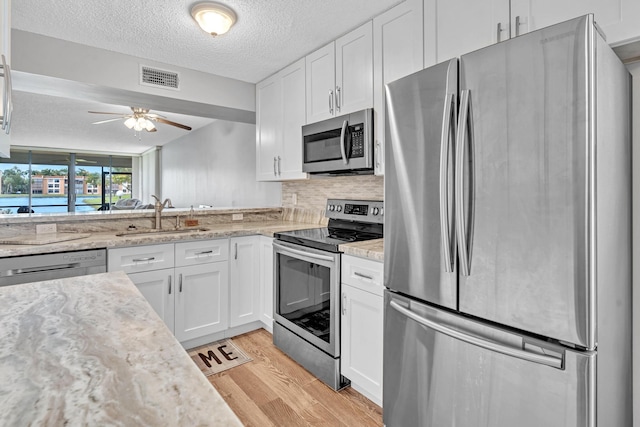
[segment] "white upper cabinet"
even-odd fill
[[[429,66],[478,49],[513,37],[587,14],[593,12],[596,22],[603,31],[609,44],[619,44],[640,37],[640,1],[636,0],[478,0],[424,0],[425,46],[425,66]]]
[[[372,22],[370,21],[362,26],[320,49],[310,54],[306,58],[307,123],[312,123],[373,106],[373,58],[372,35]]]
[[[307,174],[302,172],[302,145],[301,128],[305,123],[305,59],[303,58],[256,85],[256,172],[258,181],[275,181],[301,179],[307,178]]]
[[[509,0],[480,0],[476,1],[462,0],[424,0],[425,58],[425,67],[430,66],[509,38]]]
[[[10,78],[6,76],[10,74],[9,69],[2,68],[0,72],[3,76],[0,76],[0,89],[3,95],[0,96],[0,114],[3,118],[2,125],[0,131],[0,157],[10,157],[10,135],[9,133],[11,124],[10,120],[12,110],[11,97]],[[0,54],[2,54],[7,65],[11,63],[11,0],[0,0]],[[6,91],[9,91],[7,96],[3,96]],[[1,100],[7,99],[6,103]]]
[[[423,0],[407,0],[373,19],[373,25],[374,95],[375,155],[375,175],[384,175],[385,109],[385,84],[415,72],[423,68]]]
[[[603,31],[609,44],[616,44],[640,36],[640,1],[636,0],[567,0],[563,1],[545,0],[511,0],[511,13],[512,37],[521,34],[590,13],[594,14],[595,21]]]

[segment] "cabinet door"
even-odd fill
[[[174,276],[174,269],[167,269],[137,273],[128,274],[128,276],[145,298],[154,310],[162,319],[169,329],[174,333],[174,297],[175,293]]]
[[[278,174],[280,179],[286,180],[307,178],[307,174],[302,172],[302,139],[301,128],[306,122],[306,110],[305,59],[303,58],[280,72],[282,93],[282,136],[282,146],[279,153]]]
[[[367,108],[373,107],[373,55],[372,22],[370,21],[355,30],[336,40],[335,45],[335,77],[336,81],[335,94],[335,115],[341,115]]]
[[[333,42],[310,54],[305,58],[306,62],[306,83],[307,123],[312,123],[330,118],[335,115],[335,50]]]
[[[424,0],[425,56],[425,67],[430,66],[509,38],[509,0],[481,0],[477,1],[459,0]]]
[[[281,80],[279,76],[275,75],[261,82],[256,85],[256,176],[258,181],[273,181],[278,179],[277,170],[277,158],[278,154],[281,150],[282,114],[282,99]]]
[[[175,287],[175,337],[181,342],[225,330],[228,326],[228,262],[220,262],[176,268],[175,273],[176,280]]]
[[[423,68],[423,0],[406,0],[406,1],[373,19],[374,73],[374,87],[375,161],[375,175],[384,175],[384,149],[385,127],[385,84],[417,71]]]
[[[640,2],[636,0],[566,0],[561,2],[550,0],[511,0],[512,37],[590,13],[594,14],[595,20],[607,37],[607,42],[611,44],[640,36]]]
[[[383,297],[343,284],[342,289],[341,352],[341,374],[352,380],[352,385],[376,403],[380,405],[382,401],[383,349],[383,310],[384,306]]]
[[[260,284],[260,319],[267,327],[271,332],[273,320],[274,297],[273,280],[273,238],[261,237],[260,242],[260,272],[259,276]]]
[[[255,321],[260,319],[260,296],[259,263],[260,259],[259,236],[249,236],[245,237],[231,238],[230,280],[229,291],[230,321],[230,327],[237,326]]]

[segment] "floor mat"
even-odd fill
[[[230,339],[225,339],[189,350],[188,353],[192,359],[205,375],[208,376],[243,364],[252,360],[249,356]]]

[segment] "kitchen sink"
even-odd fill
[[[181,229],[153,229],[133,230],[120,233],[117,233],[116,236],[121,237],[127,236],[142,235],[167,234],[179,234],[199,232],[205,232],[210,230],[207,228],[183,228]]]

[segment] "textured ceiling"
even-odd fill
[[[191,6],[198,1],[174,0],[13,0],[12,5],[12,28],[183,67],[254,83],[263,79],[289,64],[344,34],[384,11],[401,2],[401,0],[229,0],[222,2],[234,10],[239,19],[228,34],[213,38],[200,29],[190,15]],[[118,121],[97,126],[90,123],[107,117],[88,115],[87,110],[129,112],[128,107],[87,102],[14,91],[15,108],[11,142],[18,146],[55,148],[81,152],[90,151],[139,154],[154,146],[162,145],[184,135],[186,131],[160,124],[156,133],[148,134],[143,132],[140,140]],[[187,124],[195,129],[210,123],[211,119],[167,113],[167,119]]]
[[[200,29],[190,15],[190,7],[197,2],[184,0],[18,0],[12,2],[12,27],[18,29],[78,43],[254,83],[259,81],[393,6],[401,0],[227,0],[222,2],[235,11],[238,17],[237,23],[227,34],[214,38]]]

